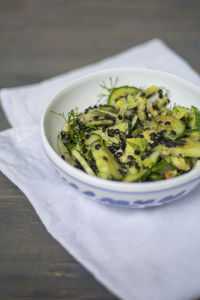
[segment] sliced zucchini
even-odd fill
[[[164,136],[167,136],[171,138],[172,139],[176,139],[180,137],[184,134],[186,128],[184,122],[172,116],[159,116],[155,118],[155,119],[157,123],[157,128],[158,132],[162,132]]]
[[[81,165],[86,172],[91,175],[95,175],[94,171],[91,168],[84,158],[78,150],[74,149],[72,151],[72,155],[74,159],[78,160]]]
[[[137,102],[137,112],[139,120],[142,121],[146,120],[146,101],[147,103],[146,99],[139,96],[136,96]]]
[[[98,171],[97,175],[103,178],[108,179],[120,180],[124,177],[123,176],[120,171],[120,166],[117,162],[114,157],[106,147],[103,147],[99,145],[101,144],[97,144],[92,147],[92,154],[96,162],[96,164]]]
[[[188,138],[184,145],[175,147],[168,147],[165,145],[163,145],[159,144],[155,149],[161,153],[159,154],[166,156],[170,155],[178,157],[182,156],[183,157],[187,157],[200,158],[200,142],[194,140],[190,140]]]
[[[127,95],[135,95],[142,91],[141,90],[141,89],[135,87],[125,86],[121,86],[121,87],[113,89],[110,95],[108,100],[108,104],[118,108],[118,109],[123,105],[127,103],[128,103],[127,97],[129,96]]]
[[[100,136],[97,132],[93,132],[93,133],[89,135],[90,134],[86,134],[87,138],[85,138],[85,143],[88,147],[89,146],[98,141],[99,141],[100,137]]]
[[[172,148],[172,151],[173,155],[182,155],[183,157],[187,157],[200,158],[200,142],[193,140],[191,140],[187,139],[187,143],[186,141],[185,145]]]
[[[190,114],[189,112],[188,122],[187,124],[190,129],[195,130],[200,130],[200,112],[196,107],[192,106],[191,105]]]
[[[178,170],[189,171],[191,168],[191,166],[189,162],[185,159],[181,157],[176,157],[174,156],[170,158],[172,163]]]
[[[131,123],[131,128],[132,130],[135,126],[137,122],[138,118],[138,117],[139,116],[135,115],[132,120]]]
[[[154,151],[156,152],[153,152],[143,160],[142,161],[142,165],[145,167],[152,168],[154,164],[155,165],[157,163],[160,156],[160,153],[158,151]]]

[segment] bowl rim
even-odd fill
[[[117,181],[105,179],[95,176],[88,174],[74,167],[67,162],[62,159],[60,155],[56,152],[50,144],[47,137],[45,130],[45,121],[49,112],[50,106],[54,103],[63,95],[69,90],[74,88],[77,85],[84,84],[84,82],[89,80],[96,76],[103,75],[109,76],[109,73],[118,72],[140,72],[154,74],[163,76],[167,76],[175,80],[181,82],[185,85],[195,90],[200,94],[200,87],[196,84],[186,79],[171,73],[154,69],[140,68],[111,68],[89,73],[74,80],[53,96],[47,104],[42,114],[40,122],[40,135],[43,147],[49,159],[62,171],[75,180],[77,180],[83,184],[89,185],[95,188],[104,189],[111,191],[129,193],[138,193],[159,192],[159,191],[172,189],[180,187],[186,183],[195,181],[199,178],[200,180],[200,168],[196,168],[185,174],[176,177],[171,179],[155,181],[151,182],[127,182]]]

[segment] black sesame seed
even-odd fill
[[[63,139],[66,135],[66,132],[62,131],[61,132],[61,136]]]
[[[102,132],[105,132],[106,130],[106,126],[103,126],[102,128]]]
[[[128,159],[132,160],[133,159],[135,158],[131,155],[128,155]]]
[[[114,132],[115,134],[119,134],[120,133],[119,129],[115,129]]]
[[[164,122],[161,120],[157,123],[160,125]]]
[[[171,131],[170,133],[173,135],[176,135],[176,131],[172,130]]]
[[[156,138],[156,135],[153,131],[150,135],[150,138],[153,142]]]
[[[81,143],[84,143],[85,141],[85,139],[81,139]]]
[[[160,131],[160,134],[163,134],[167,132],[167,130],[163,129],[165,130]]]
[[[159,98],[163,98],[163,91],[160,89],[158,90]]]
[[[90,138],[90,135],[88,134],[86,134],[85,138],[88,139]]]
[[[170,121],[166,121],[165,124],[166,125],[170,125],[172,123]]]
[[[64,155],[61,155],[61,157],[64,161],[65,159]]]
[[[83,151],[84,154],[85,152],[86,154],[87,150],[84,146]]]
[[[110,136],[110,137],[114,137],[114,130],[112,129],[111,130],[108,130],[108,136]],[[112,132],[111,130],[113,130]]]
[[[106,161],[109,159],[105,156],[101,157]]]
[[[140,154],[140,150],[137,149],[134,151],[135,155],[139,155]]]
[[[123,152],[118,152],[114,155],[117,157],[121,157],[123,154]]]
[[[115,147],[113,146],[109,146],[111,147],[108,147],[111,152],[114,153],[115,151]]]
[[[157,104],[154,104],[153,107],[154,110],[159,110],[159,108]]]
[[[146,96],[147,100],[148,99],[154,95],[155,93],[154,92]]]
[[[138,169],[140,169],[140,167],[138,163],[136,161],[135,163],[135,167]]]
[[[122,120],[123,116],[122,118],[122,115],[118,115],[118,119],[121,120]]]
[[[98,145],[95,145],[95,149],[98,149],[96,150],[100,149],[101,145],[100,144],[96,144]]]

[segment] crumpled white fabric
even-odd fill
[[[106,206],[92,201],[65,184],[52,167],[43,151],[41,144],[38,125],[43,108],[52,96],[64,86],[80,76],[99,69],[118,67],[142,67],[153,68],[175,73],[200,85],[200,77],[188,64],[171,50],[160,40],[154,39],[144,44],[128,50],[120,54],[104,60],[100,62],[33,85],[1,90],[1,103],[7,117],[13,128],[0,133],[0,170],[23,191],[33,206],[49,233],[103,284],[118,297],[129,300],[135,299],[140,300],[152,299],[157,300],[180,300],[197,298],[200,294],[200,201],[199,197],[200,187],[187,196],[170,204],[159,207],[146,209],[123,209]]]

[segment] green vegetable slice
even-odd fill
[[[190,129],[195,130],[200,130],[200,111],[194,106],[192,106],[190,111],[188,120],[188,124],[187,124]]]
[[[109,150],[105,147],[96,146],[101,144],[97,144],[92,147],[92,152],[94,159],[95,159],[98,171],[97,175],[103,178],[108,179],[122,180],[123,177],[119,170],[120,170],[120,167],[116,160],[115,162],[114,156],[109,152]]]
[[[120,86],[122,87],[114,88],[112,91],[109,97],[108,102],[109,105],[114,105],[112,106],[120,108],[121,105],[128,103],[127,97],[129,96],[127,95],[135,95],[142,91],[141,89],[135,87],[125,86]],[[118,106],[117,104],[118,102]]]

